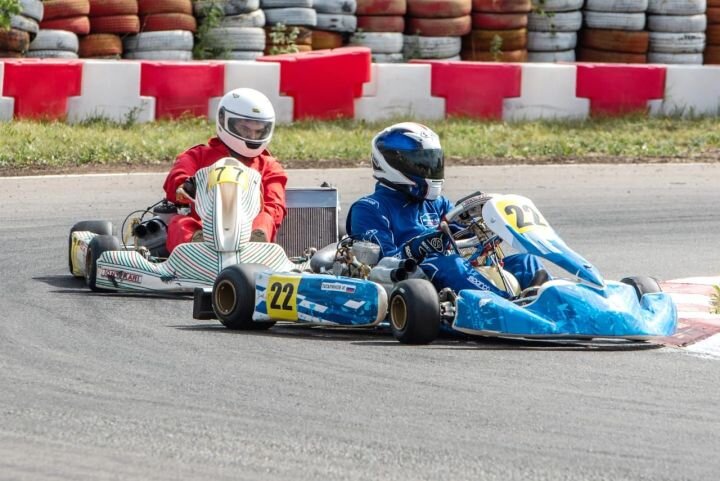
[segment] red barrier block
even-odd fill
[[[505,98],[519,97],[521,93],[521,82],[522,74],[521,65],[511,64],[476,62],[414,60],[412,63],[427,63],[432,66],[431,87],[431,92],[433,96],[446,98],[446,116],[462,116],[485,119],[501,119],[503,112],[503,102]]]
[[[648,101],[655,99],[663,99],[665,90],[666,66],[619,64],[586,64],[578,63],[577,68],[577,76],[576,97],[590,99],[591,115],[618,115],[641,111],[648,112]]]
[[[362,96],[363,84],[371,80],[371,50],[365,47],[345,47],[332,50],[320,50],[311,52],[261,57],[257,61],[274,62],[280,63],[280,93],[294,98],[294,119],[314,118],[319,119],[354,118],[354,99]]]
[[[208,117],[209,99],[224,95],[224,81],[225,71],[224,64],[219,62],[154,62],[142,61],[141,66],[140,96],[156,97],[156,118],[177,118],[186,114],[198,117]]]
[[[82,75],[82,62],[77,60],[23,59],[21,60],[4,60],[4,79],[2,91],[2,96],[14,98],[14,114],[15,118],[46,119],[63,119],[67,113],[67,97],[80,95]]]

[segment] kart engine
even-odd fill
[[[152,211],[153,217],[147,220],[135,219],[132,228],[132,232],[135,239],[135,247],[143,250],[147,250],[152,257],[165,258],[169,256],[166,246],[167,234],[167,226],[173,216],[177,215],[177,207],[172,203],[165,201],[155,206]]]

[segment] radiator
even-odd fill
[[[301,256],[307,248],[314,247],[319,249],[327,245],[338,241],[338,226],[339,196],[336,188],[287,188],[286,195],[287,215],[278,232],[276,242],[282,246],[289,257]]]

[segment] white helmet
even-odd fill
[[[375,136],[372,142],[372,157],[373,175],[379,182],[399,191],[403,192],[416,199],[436,200],[441,194],[444,178],[444,155],[438,135],[433,131],[424,125],[412,122],[404,122],[390,126]]]
[[[273,133],[275,121],[275,114],[273,106],[267,97],[259,91],[248,88],[238,88],[225,94],[219,104],[217,114],[216,129],[219,139],[232,151],[248,158],[252,158],[259,155],[265,150],[271,139]]]

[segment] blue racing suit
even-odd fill
[[[354,202],[349,211],[346,223],[347,233],[355,238],[379,244],[381,251],[381,257],[393,256],[406,257],[402,247],[410,240],[437,228],[444,215],[453,208],[453,204],[446,198],[442,196],[435,200],[413,201],[405,194],[377,182],[375,192]],[[434,253],[426,256],[420,263],[420,267],[438,290],[448,287],[457,292],[463,289],[477,289],[488,290],[507,297],[505,293],[488,282],[482,275],[478,273],[466,259],[456,254],[448,255]],[[536,257],[528,254],[515,254],[503,258],[504,268],[515,276],[523,289],[527,287],[535,274],[542,266]]]

